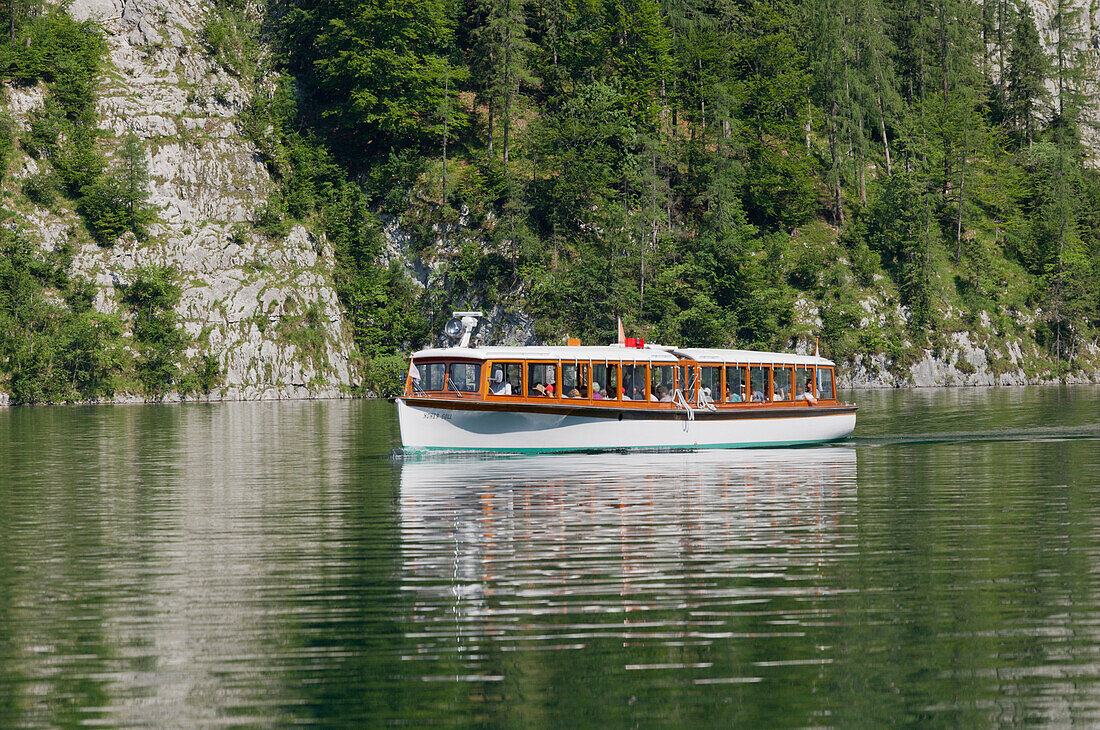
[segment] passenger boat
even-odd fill
[[[407,451],[442,450],[516,452],[639,449],[743,448],[815,444],[843,439],[854,430],[856,406],[840,402],[835,393],[835,363],[822,357],[733,349],[682,348],[649,344],[632,338],[610,346],[583,346],[571,339],[569,346],[517,347],[479,347],[468,344],[478,313],[456,313],[447,334],[458,336],[457,320],[464,331],[458,347],[424,349],[413,354],[403,396],[397,399],[402,444]]]

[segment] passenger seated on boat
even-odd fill
[[[537,382],[528,394],[533,397],[538,397],[545,396],[546,394],[545,386],[541,382]]]
[[[753,392],[751,400],[753,402],[764,402],[764,395],[762,391],[757,390]]]
[[[568,392],[567,397],[572,398],[581,398],[581,393],[577,387],[574,387]]]
[[[818,399],[812,394],[812,384],[807,381],[805,392],[799,396],[799,399],[807,402],[810,406],[817,405]]]
[[[672,397],[664,385],[659,385],[657,389],[658,401],[661,402],[672,402]]]
[[[553,397],[555,392],[555,388],[554,383],[549,383],[545,386],[544,395],[548,397]]]
[[[592,399],[604,399],[605,397],[601,392],[599,382],[594,382],[592,386]]]
[[[511,384],[504,380],[502,371],[499,369],[494,369],[490,387],[492,395],[512,395],[512,391]]]
[[[731,393],[727,390],[726,399],[727,402],[743,402],[744,398],[743,393],[743,385],[740,392]]]

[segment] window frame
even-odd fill
[[[590,399],[591,393],[591,369],[589,360],[575,359],[564,359],[559,362],[561,385],[561,398],[571,400],[581,399],[586,400]],[[566,370],[569,366],[576,368],[574,375],[574,387],[580,392],[580,396],[572,397],[568,396],[565,391],[566,385]],[[579,387],[582,382],[586,383],[586,388],[583,390]]]
[[[488,398],[510,398],[523,397],[524,387],[524,361],[520,360],[491,360],[486,362],[487,368],[484,374],[485,380],[485,396]],[[516,389],[514,386],[511,395],[498,395],[493,393],[490,386],[490,378],[494,369],[498,367],[503,368],[503,373],[505,382],[510,382],[508,375],[508,367],[519,367],[520,394],[516,394]]]
[[[483,385],[481,379],[482,366],[484,365],[484,361],[472,361],[460,359],[446,362],[446,371],[445,392],[449,393],[472,394],[478,395],[483,394]],[[447,387],[448,383],[455,384],[455,379],[453,370],[458,366],[468,367],[473,367],[477,370],[473,378],[473,389],[461,388],[456,385],[453,387]],[[469,386],[470,379],[468,374],[464,379]]]
[[[816,370],[820,373],[824,372],[828,373],[831,393],[824,393],[821,389],[820,374],[816,375],[815,386],[815,390],[817,391],[819,400],[836,400],[836,386],[835,367],[831,366],[817,366]]]
[[[789,365],[772,365],[772,398],[771,402],[778,403],[787,403],[792,402],[791,390],[793,379],[793,367]],[[779,379],[781,381],[778,385],[787,389],[787,396],[783,398],[777,398],[776,395],[777,380],[776,373],[783,373],[783,377]]]
[[[723,403],[738,404],[751,402],[751,393],[749,387],[750,382],[748,369],[750,365],[743,363],[725,363],[722,369],[723,385]],[[742,396],[741,400],[735,401],[726,397],[727,393],[732,395],[733,393],[730,382],[730,371],[739,370],[741,374],[738,394]]]
[[[560,380],[559,371],[559,360],[550,360],[540,359],[538,360],[525,360],[524,377],[525,381],[524,386],[524,398],[539,400],[547,400],[548,396],[540,396],[531,394],[531,390],[534,386],[531,376],[532,368],[539,367],[554,367],[554,395],[549,397],[549,399],[556,400],[559,396],[558,391],[559,389],[558,384]],[[544,385],[549,384],[541,380],[536,380]],[[543,369],[544,377],[547,371]]]

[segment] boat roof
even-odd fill
[[[704,363],[725,363],[833,366],[834,362],[819,356],[748,350],[713,348],[680,348],[648,344],[642,348],[626,347],[622,345],[598,346],[492,346],[472,348],[432,348],[421,350],[413,354],[413,358],[456,358],[480,360],[572,360],[634,362],[675,363],[682,359],[689,359]]]

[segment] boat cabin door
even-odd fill
[[[682,390],[687,400],[691,404],[697,403],[697,395],[699,387],[698,370],[697,363],[689,360],[681,360],[676,368],[676,388]]]

